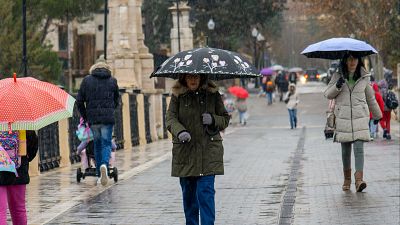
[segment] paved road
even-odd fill
[[[398,224],[395,211],[399,209],[399,189],[395,187],[399,180],[399,162],[398,139],[388,142],[379,140],[366,146],[366,170],[371,171],[365,175],[369,186],[364,194],[346,193],[341,192],[341,182],[339,145],[324,140],[322,132],[327,101],[321,96],[322,85],[310,84],[299,88],[301,100],[299,111],[299,129],[291,130],[289,125],[288,114],[284,104],[279,102],[268,107],[265,99],[253,96],[249,100],[249,108],[250,118],[247,126],[242,127],[235,123],[228,129],[224,138],[225,154],[225,175],[216,177],[216,191],[217,224],[225,225],[282,224],[286,222],[297,224],[356,224],[354,215],[364,215],[373,217],[364,224]],[[89,177],[80,184],[75,181],[75,168],[62,169],[46,173],[37,178],[33,178],[28,188],[28,207],[30,224],[134,224],[143,225],[158,224],[163,225],[184,224],[180,187],[177,178],[170,177],[171,145],[168,141],[160,141],[141,148],[117,152],[118,166],[123,178],[116,184],[112,184],[106,187],[94,186],[95,181],[94,177]],[[367,223],[379,219],[388,223]],[[289,184],[293,184],[296,189],[291,189]],[[291,207],[284,208],[289,202]]]

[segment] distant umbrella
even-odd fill
[[[280,65],[273,65],[275,66],[271,66],[270,68],[275,71],[281,71],[285,69]]]
[[[345,55],[350,53],[356,57],[363,57],[369,55],[379,53],[372,46],[365,42],[356,39],[348,38],[333,38],[312,44],[311,44],[300,53],[310,58],[335,59],[342,59]]]
[[[271,76],[274,72],[275,71],[270,68],[264,68],[260,71],[261,75],[266,76]]]
[[[290,68],[288,72],[299,72],[303,71],[303,69],[299,67],[292,67],[294,68]]]

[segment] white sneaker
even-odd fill
[[[104,164],[100,166],[100,181],[103,186],[107,185],[108,179],[108,174],[106,164],[105,166]]]

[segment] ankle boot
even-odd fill
[[[383,129],[383,138],[386,138],[387,134],[387,130],[385,129]]]
[[[346,191],[350,190],[351,180],[351,169],[345,169],[343,170],[344,176],[344,182],[342,186],[342,190],[345,191]]]
[[[367,187],[366,181],[365,183],[363,180],[363,171],[356,171],[354,175],[355,179],[355,183],[356,191],[359,192],[363,192],[361,191]]]

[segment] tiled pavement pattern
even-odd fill
[[[28,188],[28,200],[29,224],[134,224],[143,225],[158,224],[163,225],[184,224],[180,186],[177,178],[170,177],[170,141],[161,141],[130,151],[117,151],[118,168],[122,178],[115,186],[112,181],[106,188],[94,185],[95,177],[89,177],[80,184],[76,184],[76,167],[71,169],[61,169],[46,173],[37,178],[33,178]],[[228,130],[224,138],[225,154],[225,175],[216,177],[216,201],[217,217],[216,224],[231,225],[277,224],[282,197],[287,184],[290,167],[301,133],[301,129],[290,130],[287,112],[284,103],[278,103],[268,107],[265,99],[251,98],[249,102],[250,119],[247,126],[243,127],[234,124]],[[392,143],[384,145],[388,152],[392,152],[393,156],[376,153],[376,157],[370,158],[374,148],[369,146],[365,149],[373,149],[366,155],[366,167],[376,165],[374,173],[365,174],[368,185],[367,191],[370,198],[359,204],[364,206],[352,211],[347,209],[352,202],[339,204],[342,198],[340,169],[331,170],[341,164],[340,156],[337,150],[339,146],[324,140],[322,132],[326,102],[320,94],[311,93],[307,87],[300,87],[300,92],[307,93],[301,96],[301,102],[299,112],[299,127],[306,126],[305,147],[297,185],[298,189],[294,210],[294,224],[337,224],[337,217],[343,217],[351,213],[353,215],[375,210],[374,218],[389,219],[395,216],[394,211],[398,210],[398,189],[389,187],[387,181],[397,182],[395,171],[399,163],[397,147]],[[391,174],[382,176],[385,162]],[[372,186],[379,184],[375,180],[386,181],[377,187]],[[358,224],[350,222],[340,221],[344,224]],[[360,196],[353,193],[355,201]],[[393,199],[384,193],[392,193]],[[312,93],[317,88],[313,84]]]

